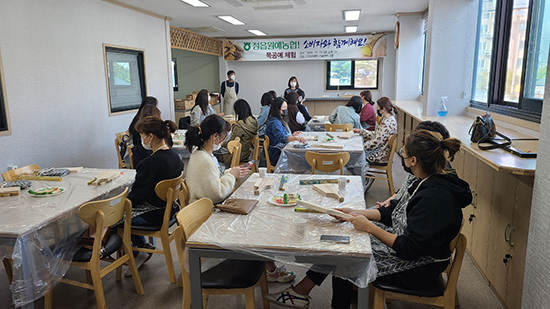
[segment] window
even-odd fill
[[[5,93],[4,90],[4,78],[3,74],[1,56],[0,57],[0,135],[6,135],[11,133],[8,111],[8,110]]]
[[[427,12],[422,16],[423,22],[423,54],[421,78],[420,90],[422,95],[424,94],[425,82],[426,57],[427,51],[427,42],[428,22],[429,12]]]
[[[326,81],[326,90],[355,90],[378,89],[379,69],[379,63],[378,59],[369,59],[365,60],[342,60],[326,61],[326,72],[327,76]]]
[[[473,82],[472,105],[486,106],[490,109],[502,107],[508,107],[507,112],[531,120],[540,119],[540,115],[545,84],[550,41],[550,1],[542,0],[513,0],[487,1],[480,1]]]
[[[173,91],[178,91],[178,83],[177,66],[177,60],[176,58],[172,58],[172,77],[173,87]]]
[[[108,46],[104,44],[106,73],[108,89],[109,113],[110,114],[138,109],[142,100],[146,95],[145,71],[144,62],[144,54],[143,50]]]

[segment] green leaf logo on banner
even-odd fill
[[[244,42],[244,50],[249,51],[251,46],[250,44],[252,43],[249,42]]]

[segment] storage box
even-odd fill
[[[185,109],[189,109],[193,108],[194,104],[195,106],[195,101],[193,100],[185,100],[184,103]]]
[[[187,108],[185,106],[185,100],[184,100],[179,99],[174,101],[175,109],[183,109]]]
[[[190,94],[186,96],[186,100],[194,100],[193,95]]]

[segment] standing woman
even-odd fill
[[[266,128],[267,122],[269,116],[269,112],[271,104],[272,103],[274,98],[270,92],[267,92],[262,95],[261,100],[261,108],[258,120],[259,132],[258,131],[259,136],[264,136]]]
[[[348,102],[345,106],[338,106],[332,113],[329,117],[329,121],[333,124],[346,124],[350,123],[353,124],[353,127],[359,129],[361,128],[359,115],[361,112],[362,106],[362,102],[360,96],[352,96]]]
[[[297,135],[302,132],[298,131],[291,133],[288,123],[282,119],[288,117],[288,110],[287,103],[283,98],[277,97],[271,105],[270,114],[266,129],[266,134],[270,140],[269,156],[271,161],[271,164],[276,165],[281,153],[281,149],[289,142],[294,141],[306,142],[304,138]]]
[[[391,148],[388,142],[391,135],[397,134],[397,123],[394,115],[398,113],[397,109],[393,105],[391,101],[388,97],[382,97],[377,102],[377,114],[382,118],[380,124],[377,126],[375,131],[370,131],[363,129],[354,129],[354,133],[360,133],[364,139],[364,147],[366,155],[366,160],[369,162],[388,162]]]
[[[360,120],[362,128],[371,131],[375,131],[376,121],[376,114],[373,107],[374,103],[372,99],[372,94],[370,90],[365,90],[360,93],[361,98],[364,105],[360,115]]]
[[[291,76],[288,82],[288,88],[284,91],[283,95],[286,99],[287,94],[291,92],[295,92],[299,94],[298,102],[305,100],[305,92],[301,89],[299,88],[299,84],[297,79],[296,76]]]
[[[232,69],[227,72],[228,79],[221,84],[221,94],[223,98],[224,113],[228,115],[233,112],[233,105],[236,101],[238,97],[239,89],[239,84],[235,80],[235,73]]]
[[[232,126],[231,133],[231,137],[229,141],[226,142],[221,146],[226,147],[228,142],[234,140],[238,137],[240,138],[241,148],[241,155],[238,162],[248,161],[252,152],[252,139],[258,135],[258,122],[252,114],[251,109],[247,101],[243,99],[238,99],[233,106],[237,121]],[[220,156],[220,161],[227,165],[230,165],[233,156],[230,154],[224,154]]]
[[[306,127],[306,121],[303,114],[300,111],[297,104],[298,104],[299,95],[295,92],[289,92],[285,98],[287,102],[288,106],[288,117],[287,119],[289,127],[292,133],[299,131],[304,131]]]
[[[218,161],[213,154],[213,150],[218,150],[229,135],[230,127],[229,123],[218,115],[211,115],[207,117],[197,126],[189,128],[186,134],[185,146],[192,153],[189,162],[186,178],[190,193],[190,203],[202,198],[209,198],[215,204],[223,202],[232,192],[237,178],[242,178],[249,172],[249,168],[234,167],[221,174]]]
[[[191,110],[190,115],[190,126],[196,126],[202,122],[206,117],[210,115],[215,114],[215,110],[209,105],[210,97],[208,90],[202,89],[197,95],[195,99],[195,104]]]
[[[144,106],[151,105],[157,107],[158,105],[158,101],[155,97],[149,96],[143,99],[141,104],[139,108],[128,129],[130,139],[133,143],[133,155],[134,167],[136,167],[139,162],[143,159],[149,156],[152,152],[145,150],[141,144],[140,133],[134,128],[140,119]]]

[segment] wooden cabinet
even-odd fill
[[[330,115],[337,107],[342,105],[346,105],[349,99],[348,97],[347,99],[333,100],[324,100],[306,99],[304,104],[308,109],[308,111],[311,116],[318,115]]]

